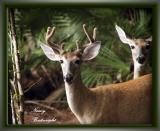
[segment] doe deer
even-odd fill
[[[47,43],[52,46],[48,46],[45,44],[40,45],[43,51],[47,57],[51,60],[55,61],[59,61],[61,64],[65,85],[66,95],[68,104],[71,110],[77,118],[81,124],[86,124],[101,123],[99,124],[108,123],[126,123],[124,124],[131,123],[140,123],[138,124],[145,123],[151,123],[151,95],[152,79],[152,75],[146,75],[135,80],[131,80],[127,82],[117,84],[105,85],[99,86],[95,88],[87,88],[83,83],[81,78],[81,74],[80,67],[82,62],[90,60],[96,57],[100,50],[101,42],[96,40],[96,27],[93,31],[93,35],[90,35],[87,30],[86,25],[83,25],[83,29],[85,33],[89,40],[89,44],[82,48],[79,47],[78,42],[76,42],[78,48],[74,51],[65,53],[63,49],[63,45],[61,46],[51,43],[50,39],[53,35],[55,31],[55,27],[49,27],[46,34],[46,39]]]
[[[126,35],[123,29],[117,25],[115,25],[116,30],[121,41],[124,43],[129,45],[131,49],[133,62],[134,66],[134,73],[133,78],[135,79],[143,75],[151,73],[151,47],[152,37],[151,37],[144,39],[140,38],[136,39],[132,39],[126,36]]]

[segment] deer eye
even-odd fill
[[[150,48],[150,44],[147,44],[146,47],[146,49],[149,49]]]
[[[61,65],[63,62],[63,60],[60,60]]]
[[[79,65],[80,64],[80,60],[76,60],[75,63],[75,64]]]
[[[132,45],[131,44],[130,48],[133,49],[136,47]]]

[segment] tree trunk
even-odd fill
[[[13,67],[13,80],[10,80],[11,84],[11,88],[9,92],[11,92],[10,95],[11,100],[10,102],[12,114],[12,123],[15,124],[23,124],[24,122],[24,101],[23,90],[21,86],[20,80],[21,78],[19,62],[19,54],[17,41],[16,36],[15,22],[14,9],[10,8],[8,11],[9,27],[8,31],[10,40],[11,48],[12,61]]]

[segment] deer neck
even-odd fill
[[[134,63],[134,77],[133,75],[134,79],[135,79],[139,77],[141,73],[141,67],[138,63]]]
[[[149,64],[147,62],[142,65],[137,62],[138,61],[134,60],[134,79],[138,78],[139,77],[148,73],[149,71],[148,72],[149,68]]]
[[[78,73],[76,73],[75,79],[74,79],[72,84],[67,84],[69,83],[65,82],[65,87],[67,99],[68,104],[71,110],[77,117],[77,119],[80,115],[81,117],[83,112],[83,106],[84,108],[83,103],[85,102],[81,102],[86,99],[84,98],[88,95],[86,95],[88,91],[87,92],[88,88],[85,87],[82,81],[81,76],[79,71]]]

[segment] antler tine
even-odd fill
[[[96,26],[93,30],[93,38],[95,42],[96,39],[96,35],[97,29]]]
[[[56,27],[51,27],[53,28],[49,27],[48,26],[45,39],[47,43],[48,44],[49,44],[54,51],[59,54],[63,52],[64,47],[64,43],[60,45],[55,44],[50,41],[51,37],[53,37],[53,36],[55,32]]]
[[[82,53],[83,49],[81,48],[78,40],[76,40],[76,45],[77,49],[74,51],[79,54],[80,53]]]
[[[94,40],[90,34],[89,33],[86,27],[86,24],[83,24],[83,29],[86,35],[90,42],[91,43],[95,42],[94,41]]]
[[[54,35],[56,27],[50,28],[52,27],[48,27],[47,30],[46,36],[45,39],[48,45],[49,44],[50,45],[51,44],[50,40],[53,35]]]
[[[59,46],[61,46],[61,50],[65,50],[64,49],[65,44],[63,43]]]
[[[60,50],[59,50],[62,55],[64,53],[64,49],[65,43],[62,43],[60,46]]]
[[[80,41],[76,40],[76,44],[77,50],[80,50],[79,42]]]

